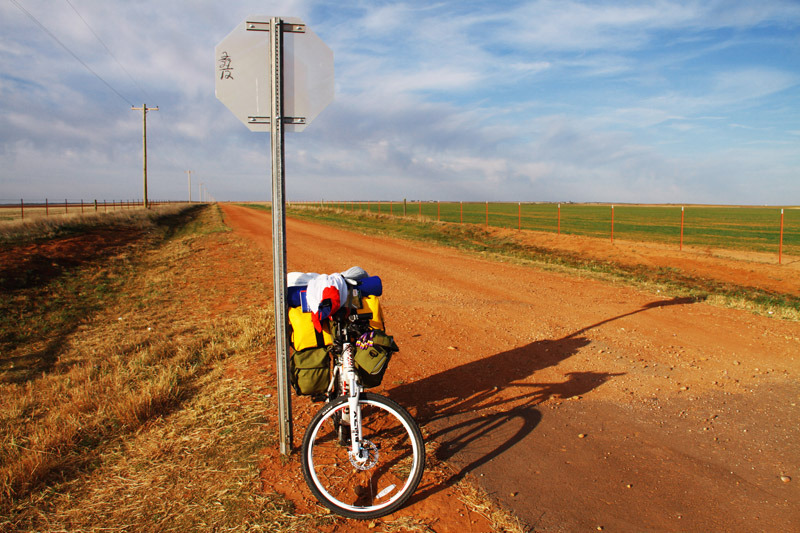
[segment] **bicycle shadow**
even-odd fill
[[[600,321],[556,340],[541,340],[458,366],[414,382],[402,384],[388,390],[390,396],[411,410],[428,432],[427,441],[435,443],[434,459],[448,460],[458,457],[458,470],[445,480],[444,487],[456,483],[471,471],[499,456],[520,442],[536,428],[543,415],[534,407],[552,398],[564,400],[586,394],[613,378],[624,374],[590,371],[566,373],[563,381],[546,383],[536,382],[530,379],[537,372],[556,365],[574,355],[591,342],[584,333],[610,322],[649,310],[674,305],[685,305],[699,301],[694,298],[676,298],[669,300],[652,302],[632,311]],[[419,491],[415,498],[441,490],[434,484]],[[514,387],[512,395],[500,394],[501,389]]]
[[[591,343],[587,338],[570,336],[557,340],[543,340],[467,363],[417,381],[403,384],[390,390],[390,394],[402,404],[416,410],[416,416],[425,423],[460,413],[496,407],[507,402],[496,395],[500,389],[510,386],[527,387],[531,391],[516,397],[516,402],[527,399],[534,401],[547,399],[551,394],[538,385],[524,382],[536,372],[555,365],[577,353],[579,349]],[[557,394],[573,395],[588,391],[575,389],[565,384]]]

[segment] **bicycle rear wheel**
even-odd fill
[[[422,476],[425,460],[425,452],[420,430],[408,412],[394,401],[374,393],[362,393],[359,400],[363,432],[363,445],[368,453],[366,460],[360,461],[352,456],[349,444],[341,445],[337,427],[349,421],[347,399],[342,397],[327,405],[315,415],[308,427],[303,442],[302,466],[305,479],[314,496],[324,505],[336,513],[349,518],[368,519],[386,515],[400,508],[415,491]],[[349,432],[349,425],[344,428]]]

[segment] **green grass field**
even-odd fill
[[[781,207],[685,206],[683,214],[684,222],[683,245],[778,253],[781,223]],[[488,203],[488,222],[490,226],[587,236],[611,239],[612,221],[612,206],[595,204],[515,203]],[[615,239],[648,242],[671,243],[678,247],[681,241],[681,206],[624,205],[614,205],[613,235]],[[421,217],[448,222],[486,225],[487,221],[487,203],[429,202],[387,202],[326,202],[325,206],[348,210]],[[800,254],[800,207],[785,207],[784,213],[783,253],[795,255]]]

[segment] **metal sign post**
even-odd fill
[[[275,323],[276,359],[278,387],[279,430],[280,453],[285,455],[291,452],[293,437],[292,433],[291,400],[288,384],[288,360],[286,316],[287,308],[285,225],[284,152],[284,134],[282,101],[283,93],[282,66],[282,21],[274,16],[270,21],[270,63],[271,108],[272,205],[274,309]]]
[[[292,451],[292,420],[288,373],[286,264],[284,162],[284,131],[302,131],[333,98],[333,53],[299,18],[249,16],[215,48],[217,67],[215,87],[216,96],[252,131],[271,132],[273,272],[276,356],[280,453],[286,455]]]

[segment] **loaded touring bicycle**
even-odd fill
[[[392,356],[398,349],[392,338],[386,334],[379,299],[383,291],[380,277],[371,276],[356,266],[341,274],[326,275],[290,273],[288,277],[292,355],[290,373],[292,384],[296,392],[326,402],[309,423],[302,443],[302,466],[305,479],[314,496],[332,511],[349,518],[370,519],[392,513],[404,504],[416,490],[423,473],[425,453],[421,432],[410,414],[392,399],[364,390],[380,385]]]

